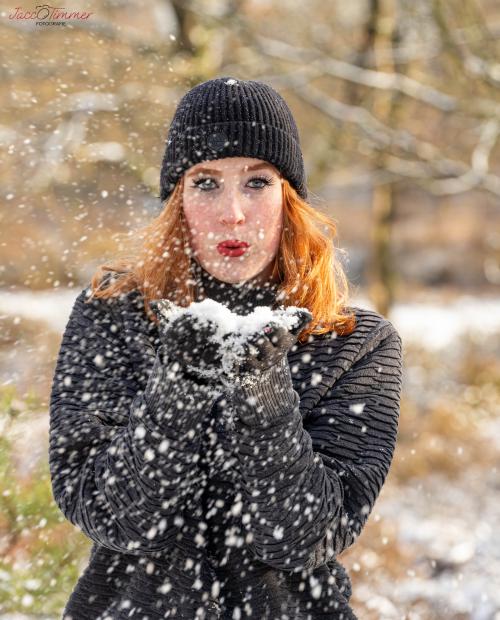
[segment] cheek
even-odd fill
[[[210,218],[209,216],[211,208],[204,200],[195,200],[187,198],[184,201],[183,207],[185,218],[193,236],[198,236],[201,234],[208,232],[210,225]]]
[[[281,226],[283,214],[281,195],[280,195],[273,201],[267,200],[260,204],[255,206],[253,220],[259,229],[259,233],[263,238],[270,239],[274,238],[277,234],[279,237],[279,230]]]

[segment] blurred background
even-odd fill
[[[301,0],[108,0],[67,2],[59,11],[80,11],[80,18],[58,19],[50,5],[0,1],[0,103],[0,618],[57,618],[87,563],[91,542],[64,519],[53,501],[48,470],[48,400],[56,356],[72,302],[98,266],[120,249],[119,235],[137,229],[159,213],[159,173],[168,126],[180,96],[197,83],[217,76],[265,80],[284,96],[298,122],[312,204],[337,220],[337,246],[352,285],[352,303],[374,308],[392,320],[404,339],[404,380],[398,443],[389,476],[367,524],[356,544],[339,557],[353,579],[352,605],[360,619],[500,619],[500,544],[496,534],[500,520],[500,406],[500,5],[497,0]]]

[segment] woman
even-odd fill
[[[50,465],[54,497],[64,516],[94,542],[88,566],[76,584],[64,611],[64,619],[168,618],[353,619],[350,580],[337,558],[361,533],[386,478],[396,442],[401,385],[401,338],[392,324],[375,311],[347,305],[348,284],[333,247],[334,222],[308,205],[303,161],[296,124],[284,99],[265,83],[223,77],[199,84],[182,97],[169,130],[160,183],[163,211],[145,230],[131,255],[101,268],[76,300],[64,334],[56,366],[50,404]],[[221,371],[223,340],[214,338],[216,323],[197,320],[189,311],[205,299],[217,301],[246,321],[256,306],[296,311],[296,321],[291,328],[273,323],[244,341],[244,357],[228,371]],[[186,309],[174,321],[163,315],[164,298]]]

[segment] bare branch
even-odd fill
[[[489,117],[493,116],[500,119],[500,104],[494,100],[477,97],[472,102],[449,95],[406,76],[400,73],[389,73],[362,68],[346,62],[318,55],[316,51],[289,45],[281,41],[257,35],[255,39],[258,47],[261,52],[271,57],[301,64],[300,71],[320,77],[326,75],[365,85],[376,89],[393,90],[446,112],[462,112],[476,118],[480,116]]]
[[[466,75],[476,78],[481,78],[489,84],[497,88],[500,86],[500,64],[497,62],[491,62],[480,57],[473,53],[468,47],[468,42],[466,37],[463,32],[458,29],[453,29],[449,27],[449,20],[445,14],[446,10],[446,4],[443,4],[442,0],[433,0],[433,10],[436,23],[440,29],[442,37],[447,43],[455,58],[460,64]]]
[[[500,124],[495,118],[483,124],[479,142],[472,154],[471,159],[472,166],[463,174],[455,178],[435,180],[430,182],[431,191],[436,194],[448,194],[461,193],[477,187],[483,187],[494,193],[500,192],[500,178],[489,173],[489,156],[493,148],[497,141],[500,130]]]
[[[343,79],[373,88],[385,90],[395,90],[445,111],[456,110],[457,102],[455,98],[400,73],[391,73],[367,69],[339,60],[323,56],[319,57],[315,51],[297,47],[275,39],[257,36],[261,48],[268,56],[307,64],[315,68],[321,68],[323,74]]]
[[[436,175],[444,175],[454,178],[429,180],[426,185],[434,194],[456,193],[457,182],[462,184],[461,192],[474,187],[480,188],[496,195],[500,196],[500,178],[484,170],[485,154],[490,152],[497,138],[498,132],[498,122],[494,120],[485,124],[480,142],[476,148],[472,167],[463,162],[445,157],[435,145],[417,138],[409,132],[391,128],[377,119],[364,108],[345,104],[330,97],[309,83],[307,78],[294,73],[288,76],[287,85],[305,101],[331,118],[355,124],[364,134],[375,150],[390,149],[396,147],[426,163],[431,171]],[[390,171],[401,173],[404,168],[395,166],[393,158]],[[410,168],[407,163],[406,175],[410,169],[414,173],[417,168]]]

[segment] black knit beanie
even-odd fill
[[[305,172],[297,125],[287,104],[281,95],[268,85],[258,81],[237,79],[229,77],[220,77],[196,85],[181,98],[168,131],[166,148],[162,163],[160,182],[160,197],[163,202],[172,192],[177,182],[187,169],[201,161],[240,156],[253,157],[267,161],[275,166],[302,198],[307,199]]]

